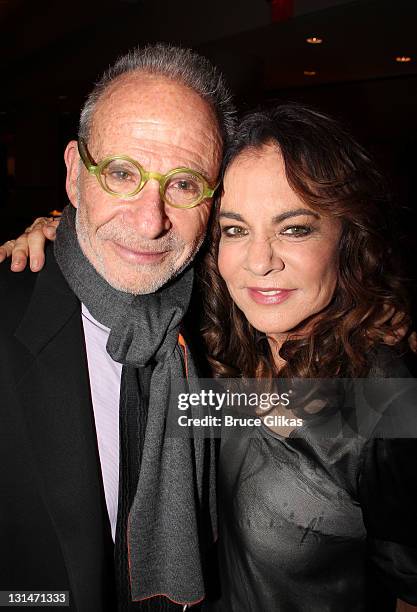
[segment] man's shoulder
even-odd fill
[[[47,254],[44,268],[39,272],[32,272],[28,266],[23,272],[13,272],[10,268],[10,258],[0,264],[0,328],[8,331],[17,325],[22,318],[31,300],[40,278],[52,276],[51,281],[54,284],[56,277],[56,263],[53,254],[53,249],[49,248]]]
[[[12,319],[16,320],[26,307],[32,294],[39,273],[32,272],[28,266],[23,272],[13,272],[10,268],[10,258],[0,264],[0,293],[1,297],[0,302],[0,320],[4,322],[8,322]]]

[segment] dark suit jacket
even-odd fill
[[[92,406],[80,304],[62,276],[50,248],[45,268],[38,274],[27,271],[17,274],[10,272],[8,261],[0,266],[0,590],[68,590],[70,594],[70,609],[82,612],[99,612],[115,609],[113,597],[113,548],[103,489]]]

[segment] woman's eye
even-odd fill
[[[248,233],[246,229],[242,227],[238,226],[225,226],[221,228],[221,230],[222,234],[227,237],[235,237],[244,236]]]
[[[312,228],[309,226],[291,226],[286,228],[285,228],[279,232],[283,235],[287,236],[300,237],[304,237],[312,233]]]

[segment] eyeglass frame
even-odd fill
[[[86,142],[82,138],[77,141],[79,155],[84,165],[89,173],[96,176],[98,182],[102,189],[112,196],[117,197],[131,198],[139,193],[150,179],[158,180],[160,197],[167,205],[180,209],[190,209],[196,207],[205,199],[212,198],[219,185],[218,182],[214,188],[211,188],[204,176],[197,171],[189,168],[183,167],[174,168],[165,174],[145,170],[137,161],[130,157],[125,155],[118,155],[108,156],[98,163],[95,162],[88,150]],[[130,162],[138,169],[141,181],[138,187],[130,193],[126,194],[115,192],[108,188],[102,180],[102,169],[113,160],[124,160]],[[185,172],[194,176],[202,181],[204,188],[203,192],[196,202],[186,205],[180,205],[174,204],[167,200],[164,191],[167,182],[175,173]]]

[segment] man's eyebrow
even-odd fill
[[[300,208],[298,209],[290,210],[273,217],[273,223],[280,223],[292,217],[303,215],[309,215],[314,217],[317,219],[321,218],[319,214],[309,209]],[[243,216],[238,213],[231,212],[224,210],[219,213],[219,218],[224,218],[244,222]]]
[[[209,178],[206,171],[199,165],[194,163],[189,165],[186,163],[184,164],[178,163],[167,171],[165,174],[167,174],[174,169],[179,168],[184,168],[199,173],[211,187],[211,183],[216,184],[217,175],[213,181]],[[115,152],[117,153],[108,153],[101,156],[98,162],[94,161],[96,159],[91,156],[91,161],[94,165],[98,165],[104,159],[121,155],[125,155],[137,163],[146,170],[148,170],[146,162],[143,166],[142,162],[135,158],[134,156]]]
[[[182,163],[177,163],[173,166],[166,172],[168,173],[172,170],[178,168],[184,168],[196,172],[202,176],[210,186],[217,183],[218,174],[215,175],[213,179],[209,179],[207,168],[204,169],[199,163],[195,162],[186,162]]]
[[[191,170],[198,173],[210,184],[210,179],[208,178],[207,171],[197,164],[193,163],[192,165],[182,164],[176,164],[171,170],[175,168],[185,168],[189,170]]]

